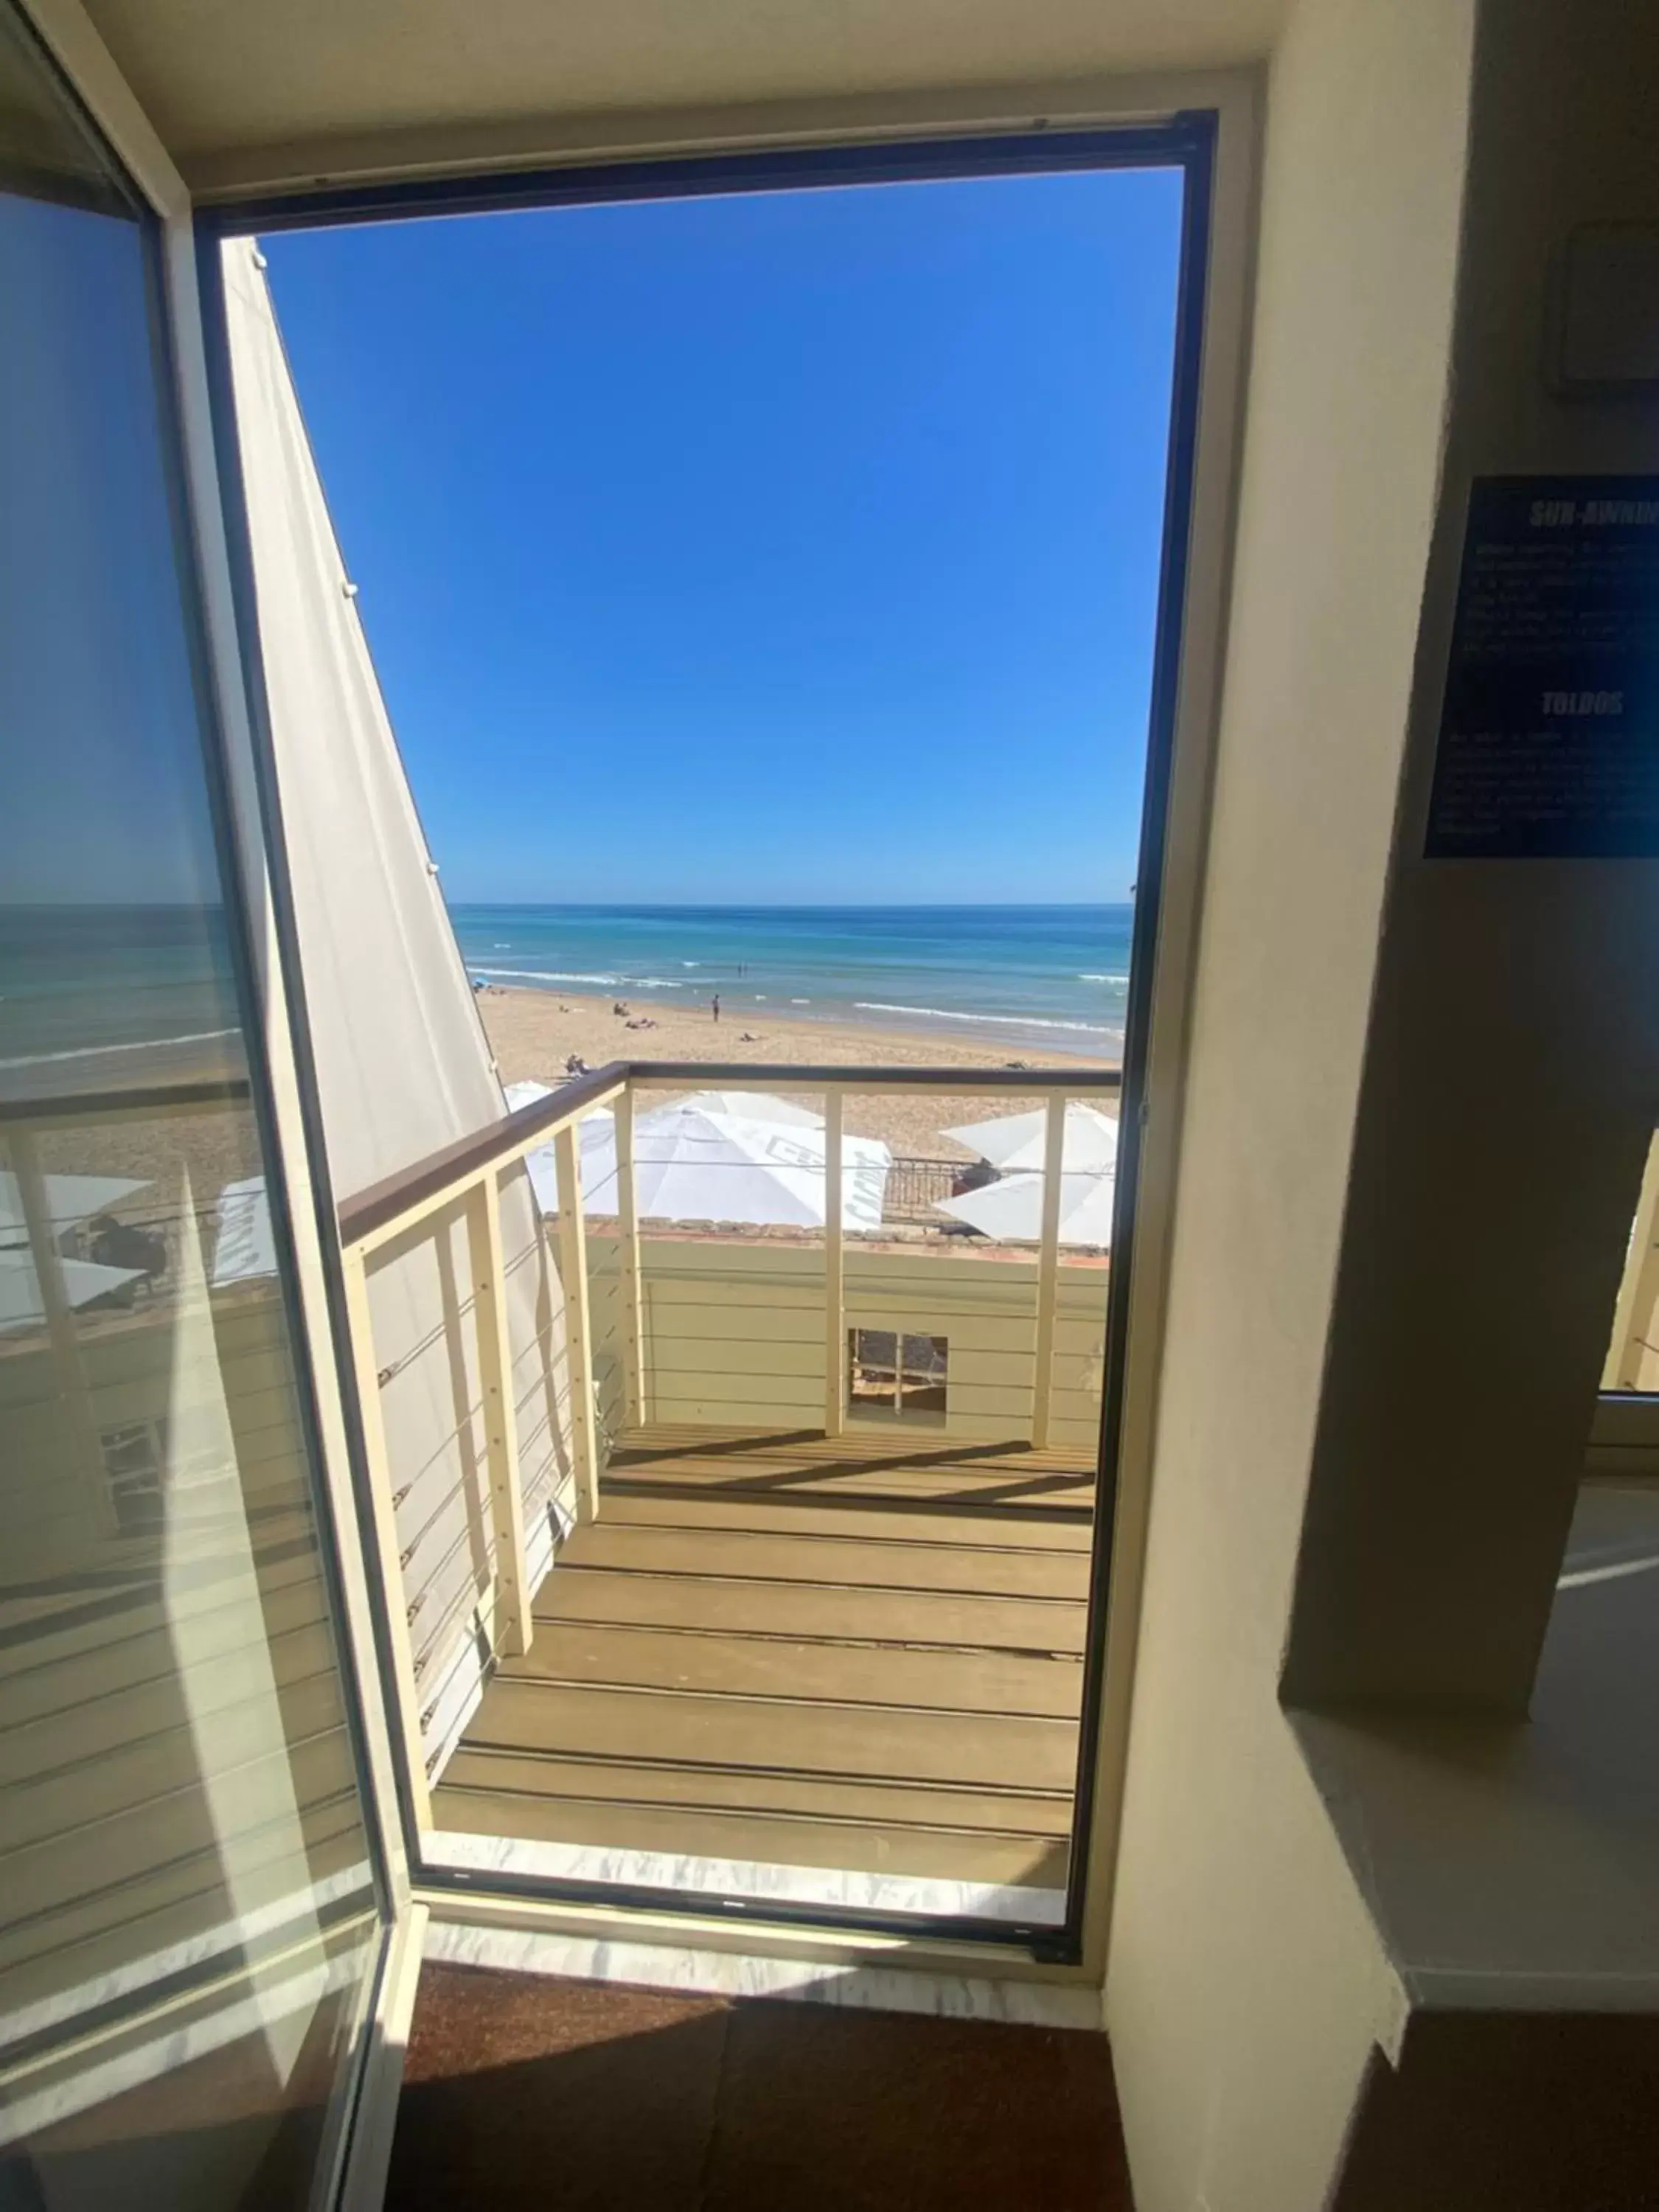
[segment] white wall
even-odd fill
[[[1556,391],[1547,368],[1559,265],[1571,230],[1582,223],[1659,223],[1659,146],[1654,130],[1659,14],[1631,0],[1488,0],[1481,13],[1444,481],[1428,580],[1402,800],[1370,1030],[1345,1237],[1290,1650],[1286,1692],[1296,1698],[1468,1706],[1517,1717],[1526,1712],[1581,1474],[1627,1237],[1659,1109],[1659,862],[1646,859],[1425,860],[1424,834],[1469,483],[1486,476],[1659,471],[1659,406],[1650,392],[1596,398]]]
[[[1300,0],[1273,66],[1268,94],[1260,257],[1236,566],[1191,1061],[1107,2006],[1139,2212],[1310,2212],[1324,2202],[1369,2051],[1397,2018],[1397,1990],[1279,1707],[1277,1692],[1317,1413],[1444,420],[1464,165],[1474,0]]]

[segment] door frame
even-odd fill
[[[1030,1976],[1030,1948],[921,1933],[769,1920],[764,1908],[714,1922],[650,1896],[562,1894],[557,1884],[449,1880],[422,1866],[380,1690],[386,1650],[384,1601],[364,1567],[362,1435],[347,1351],[339,1260],[270,763],[258,725],[264,695],[234,550],[234,425],[216,412],[200,304],[220,283],[216,241],[231,234],[342,221],[719,191],[1158,162],[1177,155],[1188,175],[1182,298],[1140,879],[1154,894],[1137,907],[1130,1017],[1137,1082],[1125,1084],[1131,1172],[1119,1178],[1123,1265],[1112,1269],[1103,1445],[1113,1461],[1097,1527],[1068,1919],[1039,1976],[1099,1984],[1103,1977],[1130,1723],[1187,1053],[1231,574],[1259,167],[1260,85],[1255,72],[1124,82],[1115,98],[1079,85],[1077,112],[1006,123],[1008,100],[983,92],[915,97],[913,117],[780,143],[775,133],[708,150],[646,147],[456,174],[410,174],[330,190],[258,194],[196,206],[76,0],[23,0],[46,39],[162,219],[191,489],[224,750],[261,977],[281,1158],[290,1191],[302,1314],[371,1765],[391,1909],[401,1919],[414,1899],[440,1918],[842,1960],[900,1944],[906,1966]]]
[[[785,189],[1158,165],[1182,169],[1185,180],[1158,608],[1124,1060],[1122,1115],[1106,1333],[1099,1473],[1066,1918],[1052,1934],[1026,1935],[1021,1957],[1056,1965],[1102,1965],[1128,1706],[1125,1676],[1132,1668],[1150,1450],[1156,1359],[1179,1119],[1179,1078],[1166,1065],[1182,1050],[1201,839],[1194,824],[1208,795],[1208,747],[1194,732],[1213,727],[1213,659],[1193,649],[1194,544],[1211,524],[1216,471],[1200,434],[1217,377],[1237,367],[1237,303],[1216,270],[1218,185],[1239,199],[1235,178],[1219,176],[1224,114],[1211,107],[1069,128],[883,136],[882,139],[572,162],[521,170],[406,179],[222,201],[199,213],[200,260],[225,478],[234,504],[234,404],[221,337],[224,311],[216,246],[224,238],[368,222]],[[878,1939],[904,1931],[896,1916],[782,1911],[775,1904],[743,1910],[744,1924],[862,1928]],[[593,1887],[499,1873],[488,1879],[495,1895],[593,1909],[605,1901]],[[479,1876],[420,1864],[417,1832],[406,1838],[422,1894],[475,1899],[486,1892]],[[964,1939],[991,1948],[1006,1930],[910,1923],[912,1935],[959,1948]],[[669,1897],[618,1887],[608,1893],[615,1907],[668,1915],[678,1909]],[[1121,1523],[1132,1520],[1133,1560],[1125,1561]],[[1218,604],[1198,626],[1211,642]],[[1224,308],[1220,345],[1210,338],[1217,307]]]

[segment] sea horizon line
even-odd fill
[[[505,907],[540,908],[560,912],[651,912],[668,914],[756,912],[837,913],[854,911],[875,912],[1048,913],[1092,912],[1133,906],[1133,897],[1085,901],[903,901],[629,900],[626,899],[571,901],[531,898],[452,898],[446,895],[446,904],[453,910]]]

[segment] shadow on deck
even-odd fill
[[[846,1436],[657,1427],[630,1433],[612,1451],[598,1520],[573,1532],[537,1599],[532,1651],[499,1668],[434,1796],[439,1828],[562,1844],[1049,1888],[1064,1884],[1071,1820],[1094,1494],[1093,1465],[1079,1455],[859,1429]]]

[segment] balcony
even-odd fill
[[[1073,1829],[1107,1309],[1105,1250],[1071,1241],[1068,1103],[1115,1091],[1115,1071],[831,1069],[620,1063],[581,1077],[342,1206],[349,1300],[382,1563],[403,1603],[392,1607],[398,1708],[429,1861],[649,1883],[906,1903],[1049,1925],[1060,1917]],[[638,1161],[653,1109],[702,1086],[793,1100],[802,1144],[779,1146],[796,1188],[817,1177],[815,1223],[724,1219],[645,1212]],[[867,1184],[872,1146],[847,1130],[848,1103],[883,1091],[935,1093],[940,1115],[1032,1102],[1040,1165],[1000,1192],[1030,1234],[969,1237],[911,1174]],[[445,1454],[409,1449],[416,1429],[429,1440],[434,1389],[453,1424]]]

